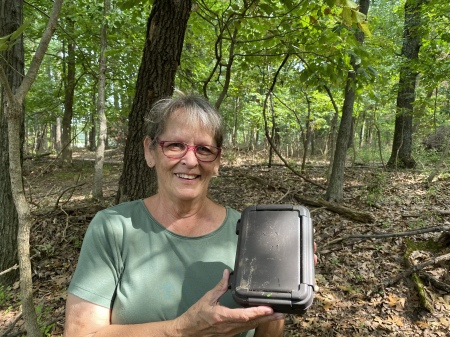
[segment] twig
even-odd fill
[[[450,293],[450,285],[446,284],[447,283],[442,282],[428,273],[421,271],[419,275],[421,277],[425,278],[430,284],[436,288],[446,292],[449,293]]]
[[[399,237],[412,236],[425,233],[446,231],[450,230],[450,226],[438,226],[416,230],[406,232],[390,233],[377,234],[363,235],[351,235],[345,236],[341,238],[336,239],[324,244],[323,247],[330,245],[335,244],[351,239],[375,239],[388,238]]]
[[[290,188],[289,187],[285,194],[276,201],[276,203],[280,203],[282,199],[283,200],[290,192]]]
[[[4,337],[8,336],[8,334],[12,331],[14,327],[21,318],[22,316],[22,312],[20,312],[20,314],[15,318],[13,322],[11,322],[6,330],[0,337]]]
[[[20,313],[20,314],[11,325],[5,333],[3,333],[0,337],[14,337],[23,335],[25,332],[25,330],[20,329],[17,331],[11,334],[7,334],[13,329],[14,326],[21,317],[22,315],[22,313]],[[54,319],[44,323],[42,326],[42,327],[46,327],[57,322],[60,318],[56,318]]]
[[[442,261],[445,261],[450,260],[450,253],[431,258],[422,263],[414,265],[401,273],[392,279],[384,282],[383,283],[386,287],[394,285],[402,279],[431,265],[434,265]]]
[[[1,276],[9,272],[19,268],[19,266],[20,265],[16,264],[11,267],[1,272],[0,271],[0,276]]]
[[[67,188],[62,191],[57,199],[56,203],[55,204],[54,209],[55,211],[58,207],[59,202],[62,197],[67,191],[72,190],[72,194],[69,197],[64,203],[67,203],[70,199],[72,195],[74,190],[79,187],[83,186],[85,183],[78,184],[79,178],[80,180],[81,175],[79,175],[77,180],[77,184],[73,186],[71,186]]]
[[[1,276],[11,271],[19,268],[19,266],[20,265],[16,264],[11,267],[1,272],[0,271],[0,276]],[[30,261],[31,260],[35,257],[40,255],[39,251],[38,253],[37,253],[30,257]]]

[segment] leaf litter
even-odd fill
[[[427,187],[424,175],[419,171],[384,171],[379,168],[346,168],[343,204],[348,207],[372,213],[377,221],[370,224],[355,222],[322,208],[309,207],[315,230],[319,262],[316,267],[316,281],[318,288],[313,305],[303,316],[287,315],[284,336],[334,336],[420,336],[429,337],[450,336],[450,294],[424,281],[424,292],[432,304],[432,311],[425,309],[421,304],[417,289],[411,277],[405,277],[392,286],[384,287],[383,282],[393,278],[408,268],[405,261],[406,238],[354,239],[328,245],[334,239],[356,234],[393,233],[435,226],[449,225],[450,214],[436,210],[449,211],[450,178],[443,178],[434,182],[431,187]],[[47,336],[61,336],[63,332],[66,291],[76,264],[83,237],[88,224],[97,211],[113,204],[121,171],[121,155],[113,152],[107,156],[104,184],[105,201],[95,202],[90,197],[93,175],[93,163],[88,152],[78,152],[71,168],[60,169],[50,158],[42,158],[26,163],[27,195],[31,201],[34,222],[31,239],[31,248],[35,303],[39,311],[39,322],[45,329]],[[218,177],[212,180],[209,196],[217,201],[241,211],[248,205],[278,203],[297,204],[294,195],[300,193],[312,198],[323,198],[324,191],[306,182],[279,164],[269,167],[253,160],[238,164],[224,162]],[[23,334],[24,324],[21,314],[17,282],[8,290],[10,297],[0,302],[0,335],[13,336]],[[444,261],[423,270],[442,283],[450,284],[449,261]],[[417,249],[408,258],[416,264],[434,255],[448,253],[449,247],[440,247],[438,251]],[[306,173],[309,178],[320,180],[326,175],[326,167],[308,166]],[[433,232],[409,237],[413,242],[438,241],[440,233]],[[71,185],[76,186],[71,194],[66,193],[61,197],[61,193]],[[251,177],[258,177],[269,183],[264,185]],[[54,207],[59,197],[58,207]]]

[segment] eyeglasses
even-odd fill
[[[221,152],[221,148],[208,145],[189,145],[183,142],[171,141],[164,141],[158,140],[158,142],[161,147],[163,154],[167,157],[173,159],[179,159],[185,156],[188,151],[192,149],[197,159],[202,162],[212,162],[218,157]]]

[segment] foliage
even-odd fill
[[[178,90],[206,95],[211,101],[218,103],[226,124],[227,140],[232,145],[240,144],[245,147],[266,146],[262,113],[266,96],[272,84],[276,71],[287,54],[287,61],[281,70],[272,93],[272,108],[268,122],[269,129],[275,124],[282,145],[294,143],[300,153],[307,125],[308,103],[310,99],[310,122],[315,143],[320,146],[319,152],[324,153],[335,112],[331,99],[335,101],[338,107],[342,106],[342,92],[350,63],[350,55],[354,56],[359,64],[355,116],[357,121],[355,135],[360,136],[363,126],[372,133],[364,135],[358,156],[362,158],[373,152],[373,160],[382,160],[373,150],[378,146],[374,130],[378,130],[383,144],[388,148],[393,128],[403,26],[403,4],[384,0],[373,3],[367,18],[359,15],[353,2],[338,0],[300,2],[290,1],[221,1],[199,0],[194,5],[188,25],[182,57],[176,80]],[[74,106],[76,133],[81,140],[95,122],[93,117],[96,107],[96,66],[99,50],[99,29],[101,22],[102,1],[73,0],[67,3],[57,34],[44,61],[45,65],[27,101],[27,123],[29,132],[35,137],[43,130],[43,124],[50,126],[63,112],[64,74],[64,42],[70,40],[76,41],[77,83]],[[115,3],[108,19],[109,26],[107,112],[111,144],[123,144],[124,130],[134,92],[135,82],[145,34],[146,17],[150,11],[151,1],[129,0]],[[449,90],[445,80],[449,71],[448,42],[448,4],[435,0],[427,3],[424,17],[426,37],[421,50],[420,61],[415,65],[420,75],[415,119],[421,133],[443,123],[450,115]],[[29,27],[25,29],[27,51],[32,51],[42,29],[47,1],[37,0],[31,5],[25,6]],[[367,35],[364,45],[355,42],[355,30],[361,30]],[[75,31],[70,33],[63,29],[68,18],[76,21]]]

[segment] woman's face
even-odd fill
[[[168,198],[175,202],[199,200],[206,197],[209,183],[213,175],[217,175],[220,163],[220,155],[214,162],[202,162],[197,159],[193,150],[191,149],[186,153],[184,157],[177,159],[168,158],[163,153],[160,145],[156,144],[154,147],[150,148],[151,139],[147,137],[144,142],[145,157],[148,165],[156,169],[158,181],[158,193],[163,196]],[[183,142],[189,145],[208,145],[217,146],[212,134],[207,132],[199,125],[193,125],[185,120],[184,110],[180,109],[174,113],[167,123],[165,130],[159,137],[159,141],[176,141]]]

